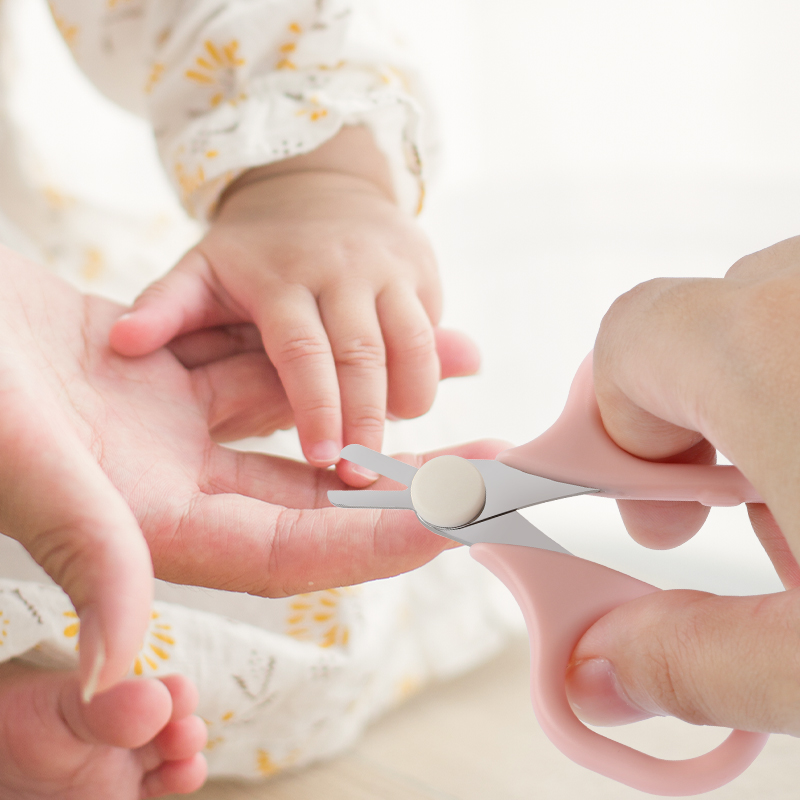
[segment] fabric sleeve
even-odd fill
[[[420,139],[421,111],[397,48],[358,0],[51,0],[50,6],[58,28],[84,72],[108,98],[151,121],[162,162],[187,211],[196,218],[208,219],[225,187],[246,169],[312,151],[347,125],[366,125],[389,163],[398,203],[412,214],[419,211],[424,193]]]

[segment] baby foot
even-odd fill
[[[0,666],[0,800],[38,800],[44,798],[67,800],[140,800],[170,793],[186,793],[199,789],[206,777],[206,763],[200,752],[206,741],[205,723],[191,714],[198,700],[194,684],[179,675],[157,680],[126,681],[95,697],[88,706],[81,702],[79,681],[76,673],[50,672],[8,661]]]

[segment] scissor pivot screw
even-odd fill
[[[455,528],[468,524],[479,516],[484,507],[486,499],[486,491],[483,478],[477,468],[467,460],[454,455],[445,455],[430,460],[417,470],[410,487],[411,499],[415,510],[423,520],[434,526],[444,528]]]

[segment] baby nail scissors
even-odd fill
[[[418,469],[358,445],[344,447],[342,457],[407,486],[403,491],[329,491],[330,503],[345,508],[396,508],[413,510],[430,531],[470,546],[470,554],[505,583],[523,611],[531,646],[531,701],[541,727],[554,744],[576,763],[642,791],[665,796],[682,796],[706,792],[729,782],[749,766],[767,742],[768,734],[733,730],[723,743],[704,755],[684,760],[662,760],[609,739],[586,727],[573,713],[565,694],[565,672],[574,646],[591,625],[615,607],[659,589],[623,574],[572,555],[518,514],[518,509],[566,497],[591,493],[613,498],[697,501],[709,506],[727,506],[747,502],[764,502],[736,467],[655,463],[639,459],[618,448],[604,431],[594,392],[590,355],[582,364],[574,380],[563,413],[552,427],[528,444],[502,452],[495,460],[469,460],[447,455],[432,460]]]

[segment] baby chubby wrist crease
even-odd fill
[[[270,182],[264,191],[281,190],[292,181],[308,182],[320,181],[347,186],[352,190],[360,188],[377,191],[387,199],[396,203],[393,181],[386,158],[378,148],[371,133],[363,126],[345,126],[334,136],[310,152],[279,161],[252,167],[239,175],[223,192],[217,204],[216,215],[232,195],[255,184]]]
[[[251,168],[240,175],[223,191],[217,206],[218,211],[230,197],[240,191],[258,184],[264,184],[264,190],[281,191],[292,182],[303,183],[310,186],[316,184],[321,188],[372,191],[394,202],[394,196],[382,182],[358,173],[332,167],[297,167],[293,168],[277,163]]]

